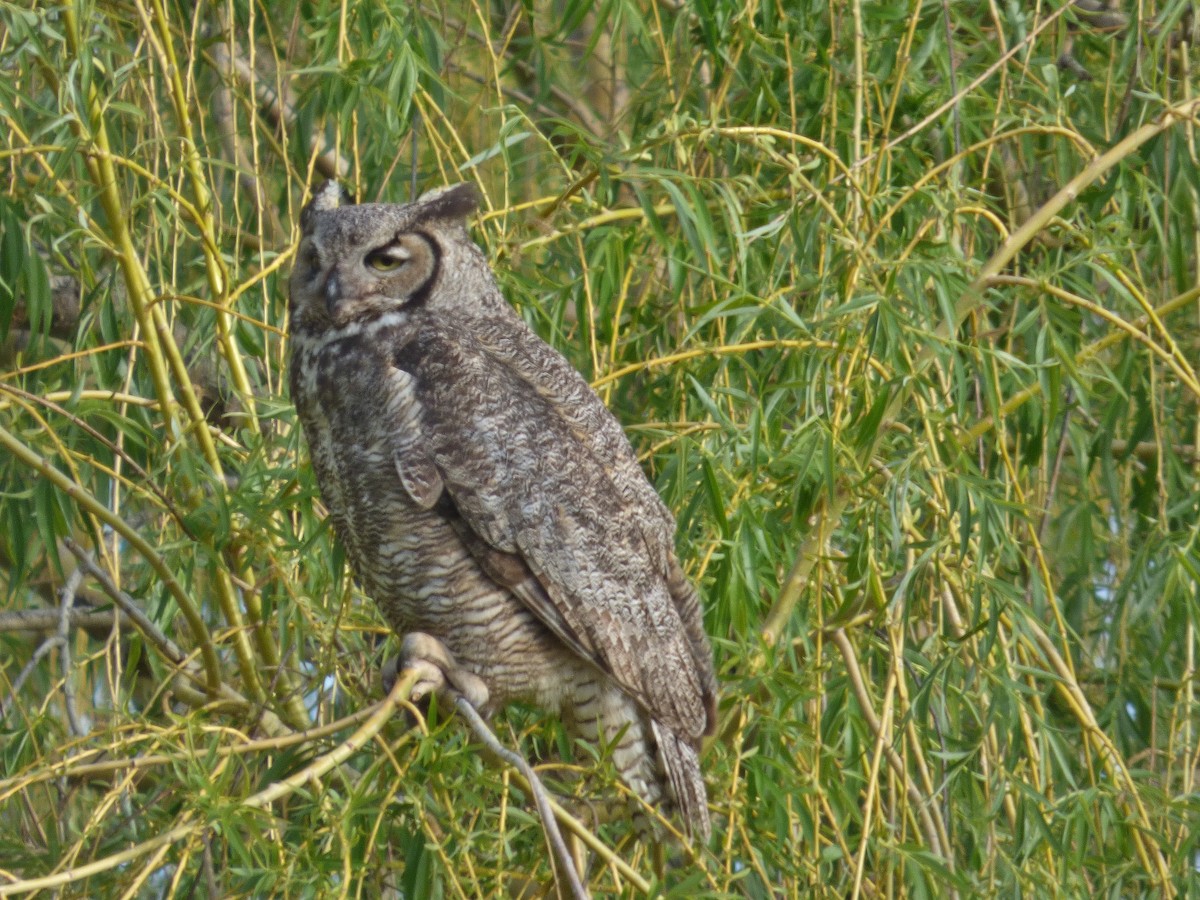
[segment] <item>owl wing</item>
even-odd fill
[[[510,588],[570,648],[606,672],[659,721],[677,733],[695,739],[710,729],[712,700],[711,662],[698,661],[692,630],[685,624],[671,590],[678,564],[662,548],[663,513],[632,496],[607,447],[579,438],[583,414],[612,418],[589,388],[583,396],[592,409],[581,410],[572,392],[572,405],[563,408],[560,368],[544,368],[542,377],[530,377],[470,331],[425,326],[395,355],[396,366],[412,376],[421,410],[422,437],[446,490],[440,507],[488,575]]]
[[[545,345],[505,303],[503,315],[489,317],[474,331],[483,349],[549,402],[568,425],[573,435],[591,452],[605,461],[614,490],[626,504],[639,510],[637,521],[655,569],[666,574],[668,591],[688,638],[707,710],[707,735],[715,731],[717,686],[712,659],[712,653],[704,627],[698,595],[682,569],[674,551],[675,520],[646,477],[621,426],[582,377],[562,355]]]

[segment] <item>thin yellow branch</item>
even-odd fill
[[[208,690],[213,697],[219,695],[221,666],[209,635],[209,630],[197,606],[176,579],[169,566],[139,532],[93,497],[84,487],[73,481],[19,440],[0,425],[0,444],[19,461],[39,474],[68,496],[76,505],[110,527],[128,541],[131,547],[151,565],[175,600],[187,621],[194,640],[199,644],[206,674]]]

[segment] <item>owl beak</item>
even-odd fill
[[[341,292],[340,283],[336,271],[332,271],[327,278],[324,287],[324,295],[326,308],[330,317],[334,317],[337,305],[341,297]]]

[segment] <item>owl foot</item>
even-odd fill
[[[458,665],[453,656],[440,641],[424,633],[414,632],[404,636],[399,655],[385,663],[381,671],[381,676],[385,693],[390,693],[399,672],[414,672],[419,676],[410,694],[410,700],[418,701],[434,693],[461,695],[477,710],[484,712],[490,694],[482,679]]]

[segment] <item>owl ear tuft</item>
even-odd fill
[[[479,190],[474,183],[467,182],[446,187],[436,188],[421,195],[415,203],[421,207],[420,215],[422,219],[436,219],[463,220],[477,210],[481,199]]]
[[[315,214],[319,212],[335,209],[341,206],[355,205],[356,201],[346,188],[334,179],[327,179],[314,191],[311,199],[301,212],[301,228],[303,233],[308,233],[311,229]]]

